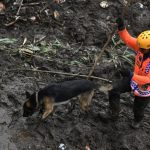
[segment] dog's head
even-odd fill
[[[24,103],[23,108],[23,117],[28,117],[32,115],[36,110],[36,101],[35,96],[36,98],[35,93],[31,95],[30,93],[26,92],[26,97],[28,100]]]

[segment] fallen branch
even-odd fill
[[[20,16],[15,16],[15,20],[9,23],[7,23],[4,25],[8,27],[11,26],[17,22],[20,18]]]
[[[21,5],[23,6],[33,6],[37,5],[46,4],[46,2],[35,2],[31,3],[25,3]]]
[[[30,71],[35,72],[46,73],[55,74],[64,75],[71,76],[82,77],[87,78],[88,76],[87,75],[83,75],[70,73],[59,72],[51,71],[44,70],[32,69],[11,69],[6,71]],[[105,81],[110,83],[113,82],[107,79],[94,76],[91,76],[91,78],[100,80]]]

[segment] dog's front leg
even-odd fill
[[[79,99],[80,105],[80,107],[83,109],[81,110],[87,111],[90,104],[91,104],[92,98],[94,95],[94,90],[90,91],[89,91],[81,94],[80,97],[80,101]]]
[[[44,99],[44,114],[43,112],[42,119],[43,119],[47,118],[49,114],[53,111],[54,103],[53,102],[53,98],[47,97],[45,98]]]

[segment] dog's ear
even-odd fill
[[[25,95],[26,93],[26,98],[30,98],[31,94],[27,91],[26,91]]]

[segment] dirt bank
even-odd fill
[[[4,13],[0,15],[0,39],[5,38],[14,38],[18,41],[7,44],[0,43],[0,73],[1,71],[0,85],[0,150],[56,150],[63,145],[66,150],[84,150],[85,146],[89,145],[92,150],[150,150],[150,133],[149,129],[150,123],[150,105],[146,110],[146,115],[142,126],[139,130],[134,130],[129,127],[133,117],[132,108],[133,100],[132,95],[126,94],[122,95],[121,103],[122,107],[122,112],[120,118],[117,122],[103,122],[99,117],[99,113],[104,111],[108,108],[107,89],[107,82],[95,79],[92,81],[104,87],[102,92],[102,88],[96,91],[90,110],[86,113],[80,110],[77,100],[75,103],[75,109],[68,113],[66,106],[61,106],[56,109],[54,114],[45,121],[39,121],[39,118],[33,117],[26,119],[22,117],[22,106],[26,98],[25,91],[33,92],[46,85],[50,82],[66,80],[70,77],[54,73],[34,72],[33,69],[47,70],[55,72],[64,72],[71,73],[88,74],[94,62],[95,55],[100,51],[112,29],[116,18],[121,11],[123,7],[124,0],[108,1],[108,7],[104,8],[100,7],[100,0],[67,0],[57,5],[49,2],[48,6],[45,1],[24,0],[19,13],[20,18],[14,23],[15,17],[19,7],[12,2],[6,3],[6,9]],[[150,28],[150,0],[133,2],[128,9],[129,14],[125,17],[127,26],[131,33],[136,36],[142,31]],[[94,75],[112,80],[116,78],[115,73],[114,65],[105,53],[103,61],[100,64]],[[32,47],[35,57],[27,57],[18,52],[24,48]],[[57,19],[54,18],[53,13],[54,9],[58,11],[61,16]],[[118,53],[122,52],[127,48],[122,44],[119,48]],[[115,44],[111,41],[108,48],[109,51]],[[35,16],[35,20],[30,18]],[[73,77],[75,79],[81,77]]]

